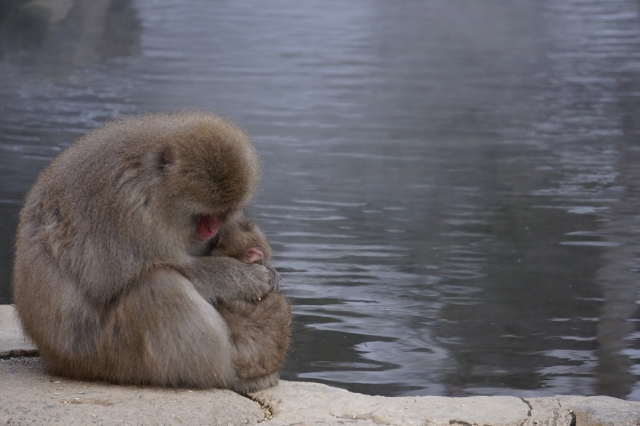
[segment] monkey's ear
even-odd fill
[[[168,170],[174,165],[175,161],[175,154],[171,148],[165,148],[161,153],[159,157],[158,163],[160,170]]]

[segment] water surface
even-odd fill
[[[262,185],[250,214],[266,230],[275,251],[275,262],[286,281],[284,290],[294,303],[295,322],[292,348],[282,376],[287,379],[316,381],[375,395],[508,395],[603,394],[640,401],[640,321],[637,273],[640,269],[640,30],[639,3],[631,0],[530,0],[322,1],[90,0],[11,1],[0,6],[0,235],[0,303],[11,303],[9,280],[16,219],[24,195],[40,170],[72,140],[104,121],[128,113],[189,108],[212,109],[237,121],[252,134],[266,168]]]

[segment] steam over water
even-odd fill
[[[632,0],[513,0],[345,1],[77,0],[11,1],[0,6],[0,233],[0,303],[11,303],[10,280],[13,237],[22,199],[38,172],[75,138],[104,121],[128,113],[189,108],[214,110],[235,120],[250,132],[262,156],[265,171],[261,189],[249,214],[263,227],[273,245],[276,265],[285,280],[284,291],[295,304],[294,340],[282,378],[321,382],[365,393],[389,395],[508,395],[603,394],[640,401],[640,279],[640,2]]]

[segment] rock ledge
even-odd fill
[[[560,396],[541,398],[518,398],[509,396],[452,398],[435,396],[417,397],[387,397],[362,395],[316,383],[282,381],[280,385],[245,397],[226,390],[207,390],[167,389],[114,385],[98,382],[81,382],[49,375],[32,344],[23,337],[13,307],[4,305],[0,309],[0,423],[13,425],[58,423],[72,425],[100,424],[107,425],[130,424],[146,425],[169,424],[204,425],[254,424],[264,422],[274,425],[307,424],[322,425],[404,425],[449,426],[640,426],[640,402],[631,402],[609,397]]]

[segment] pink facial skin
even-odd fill
[[[213,237],[217,234],[219,227],[221,223],[221,218],[217,215],[199,215],[197,218],[197,239],[203,241]]]

